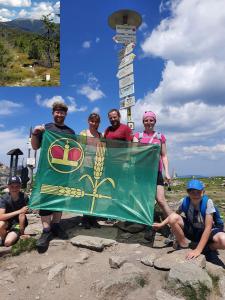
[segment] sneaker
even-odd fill
[[[171,232],[168,237],[164,240],[164,244],[168,246],[173,246],[173,245],[176,240],[176,239],[173,233]]]
[[[50,242],[53,236],[52,237],[52,232],[50,231],[48,232],[42,232],[41,236],[37,241],[36,245],[39,251],[40,250],[44,249],[48,250],[47,249],[49,245],[49,241]]]
[[[156,235],[156,231],[151,228],[150,228],[146,230],[144,235],[144,239],[148,240],[149,242],[154,243],[155,235]]]
[[[91,226],[94,228],[101,228],[101,226],[97,221],[96,219],[95,219],[91,221]]]
[[[67,234],[61,227],[58,223],[53,223],[55,224],[52,224],[51,230],[54,236],[59,238],[60,239],[65,240],[69,238]]]
[[[91,229],[91,226],[89,222],[88,221],[84,221],[83,220],[82,225],[85,229]]]

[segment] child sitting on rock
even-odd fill
[[[189,240],[197,244],[196,248],[189,252],[186,257],[188,259],[197,258],[207,246],[209,250],[225,249],[225,233],[223,230],[224,225],[217,208],[214,206],[213,201],[204,194],[204,185],[200,180],[192,179],[187,184],[187,194],[189,195],[182,199],[179,207],[177,213],[171,213],[162,223],[153,223],[153,228],[156,230],[162,228],[164,225],[169,224],[176,238],[176,242],[179,249],[188,248],[189,244]]]
[[[28,212],[28,208],[27,204],[28,202],[28,198],[25,194],[21,192],[21,178],[17,176],[9,178],[8,182],[8,186],[9,192],[0,198],[0,245],[9,246],[13,245],[17,241],[21,235],[24,235],[25,226],[29,225],[25,214]]]

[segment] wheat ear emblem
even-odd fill
[[[97,145],[95,160],[94,167],[94,181],[93,179],[90,175],[86,174],[85,174],[78,180],[80,181],[85,178],[88,178],[93,188],[93,190],[92,194],[85,194],[92,196],[92,201],[91,208],[90,212],[92,213],[94,209],[95,205],[95,202],[96,198],[102,198],[111,199],[111,197],[106,195],[102,195],[97,193],[99,187],[105,182],[110,182],[114,189],[115,187],[115,183],[113,179],[108,177],[103,179],[99,182],[100,179],[102,175],[104,166],[105,154],[106,149],[105,147],[105,143],[101,142],[100,141]]]

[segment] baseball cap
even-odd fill
[[[20,177],[18,176],[11,176],[13,177],[9,177],[8,181],[8,185],[15,183],[20,184],[22,184],[22,181]]]
[[[200,182],[202,181],[195,179],[190,180],[187,184],[187,190],[192,189],[199,190],[203,190],[205,186],[204,186],[203,182]]]

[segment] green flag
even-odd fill
[[[37,174],[29,205],[33,209],[44,209],[56,211],[71,211],[83,214],[112,218],[151,225],[153,221],[153,217],[158,169],[160,150],[159,145],[143,145],[136,143],[113,140],[98,139],[86,137],[55,133],[50,131],[46,131],[43,136],[42,144]]]

